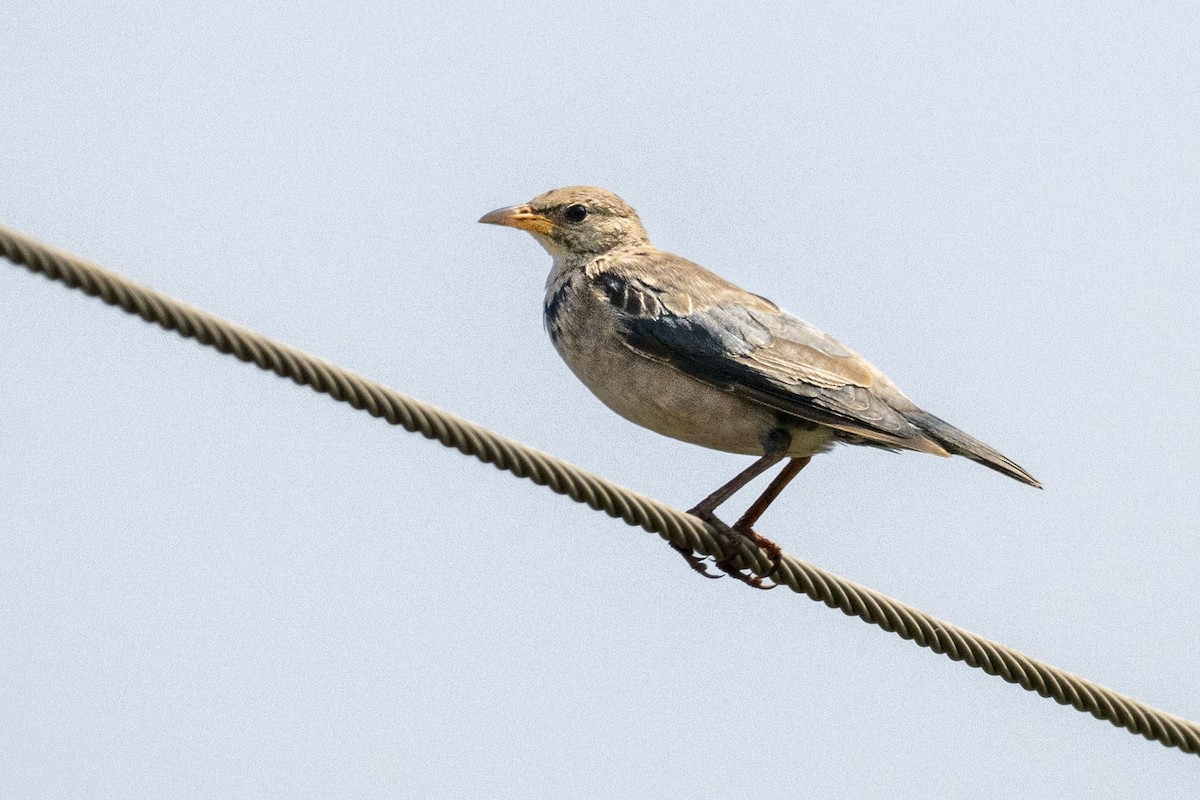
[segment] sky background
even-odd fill
[[[0,61],[0,222],[684,509],[749,463],[644,432],[602,407],[559,361],[541,327],[547,256],[527,234],[474,223],[485,212],[569,183],[604,185],[638,208],[655,243],[706,265],[828,331],[873,361],[918,403],[1000,449],[1045,482],[1041,493],[965,461],[844,448],[815,459],[759,526],[797,556],[1169,712],[1200,720],[1198,321],[1200,222],[1200,10],[1192,3],[820,5],[505,4],[314,4],[273,10],[203,2],[21,5],[6,9]],[[1200,787],[1200,763],[792,594],[700,579],[659,539],[13,267],[0,264],[0,795],[12,797],[732,797],[1182,797]]]

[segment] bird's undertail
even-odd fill
[[[1014,479],[1037,488],[1042,488],[1042,484],[1028,472],[1001,453],[934,415],[918,410],[904,412],[910,422],[951,453],[963,456]]]

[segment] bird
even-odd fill
[[[872,364],[826,333],[694,262],[654,247],[636,211],[616,194],[597,187],[571,186],[548,191],[523,204],[501,208],[484,215],[478,222],[526,230],[553,257],[544,297],[544,323],[554,347],[574,374],[609,408],[628,420],[665,436],[711,449],[756,457],[755,461],[688,511],[728,536],[746,537],[773,556],[772,573],[779,567],[779,546],[754,531],[754,524],[811,458],[841,443],[946,456],[961,455],[1029,486],[1041,488],[1039,480],[1000,452],[917,406]],[[747,484],[787,458],[786,465],[731,527],[716,517],[716,509]],[[762,589],[760,578],[732,568],[733,555],[715,561],[724,572]],[[711,578],[700,555],[673,544],[695,570]]]

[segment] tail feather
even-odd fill
[[[951,453],[963,456],[1023,483],[1042,489],[1042,484],[1028,472],[1004,455],[943,420],[919,409],[904,412],[908,420]]]

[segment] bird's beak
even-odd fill
[[[508,226],[528,231],[532,233],[547,234],[555,227],[553,222],[545,216],[536,213],[527,205],[523,205],[500,208],[485,215],[479,219],[480,223]]]

